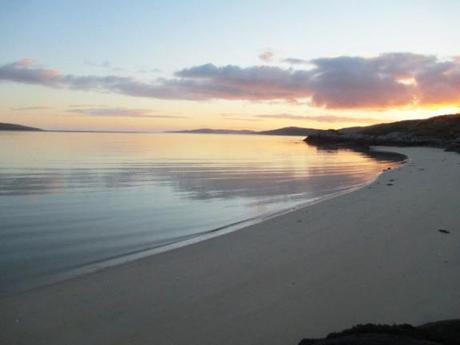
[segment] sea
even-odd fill
[[[401,157],[390,155],[374,155],[369,153],[343,149],[322,149],[307,145],[301,137],[245,135],[118,133],[46,132],[5,132],[0,132],[0,296],[11,295],[139,258],[160,253],[234,231],[241,231],[246,226],[300,207],[349,192],[369,184],[385,169],[397,166]]]

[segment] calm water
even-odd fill
[[[66,276],[106,264],[112,259],[189,239],[229,224],[264,216],[368,183],[385,167],[396,164],[377,160],[359,153],[347,151],[319,151],[305,144],[297,137],[164,134],[42,133],[2,132],[0,139],[0,294],[8,294],[48,283]]]

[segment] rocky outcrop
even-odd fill
[[[315,144],[333,144],[366,145],[366,146],[375,145],[413,146],[446,146],[451,143],[448,141],[443,139],[431,137],[419,137],[413,134],[409,133],[394,132],[383,135],[371,135],[358,133],[350,134],[343,134],[339,131],[325,131],[320,133],[310,135],[304,140],[308,143]]]
[[[369,345],[449,345],[460,344],[460,320],[447,320],[427,324],[417,327],[412,326],[408,324],[396,325],[378,325],[372,324],[358,325],[352,328],[336,333],[329,334],[326,338],[320,339],[303,339],[298,345],[356,345],[362,344]]]
[[[425,120],[416,120],[391,123],[359,128],[321,131],[310,135],[304,140],[310,144],[320,146],[341,146],[348,147],[381,145],[394,146],[425,146],[440,147],[452,151],[460,152],[460,115],[450,115],[437,117]]]
[[[460,153],[460,137],[457,138],[446,146],[446,151],[451,151]]]

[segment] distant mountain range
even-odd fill
[[[172,131],[167,132],[170,133],[179,133],[202,134],[233,134],[256,135],[273,135],[296,136],[307,136],[317,132],[320,130],[310,128],[294,127],[286,127],[277,129],[264,131],[242,130],[215,129],[205,128],[192,130]]]
[[[5,123],[0,123],[0,131],[42,131],[42,129],[37,128],[33,127],[25,126],[17,124]]]
[[[266,135],[276,135],[295,136],[308,136],[316,133],[320,131],[322,131],[321,130],[309,128],[295,127],[286,127],[278,129],[257,132],[257,134]]]
[[[266,135],[304,136],[307,143],[319,146],[343,146],[347,147],[354,146],[386,145],[401,146],[429,146],[445,148],[449,150],[460,152],[460,114],[453,114],[433,117],[428,119],[418,120],[410,120],[374,125],[363,127],[352,127],[335,130],[323,130],[310,128],[294,127],[286,127],[273,130],[263,131],[216,129],[204,128],[200,129],[179,131],[171,131],[167,133],[227,134]],[[0,130],[21,131],[42,131],[42,129],[15,124],[7,123],[0,123]]]
[[[202,134],[229,134],[252,135],[275,135],[298,136],[307,136],[312,134],[318,132],[318,130],[309,128],[293,127],[286,127],[273,130],[264,131],[242,130],[216,129],[205,128],[192,130],[173,131],[169,131],[166,133],[179,133]],[[18,124],[4,123],[0,123],[0,130],[11,131],[44,131],[43,129],[20,125]],[[94,132],[92,131],[81,131],[63,130],[59,130],[59,132]],[[110,133],[113,131],[93,131],[98,132]],[[137,133],[135,132],[128,132],[131,133]]]
[[[256,131],[248,130],[237,130],[221,129],[201,128],[202,129],[187,130],[169,131],[166,133],[177,133],[198,134],[243,134],[245,135],[250,134],[254,134],[258,133]]]

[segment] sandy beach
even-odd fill
[[[430,148],[384,148],[408,156],[409,160],[399,168],[384,172],[374,183],[357,191],[304,208],[222,236],[0,300],[0,344],[86,344],[175,344],[219,345],[228,344],[296,344],[304,337],[316,337],[360,323],[410,323],[416,325],[427,322],[460,317],[460,155]]]

